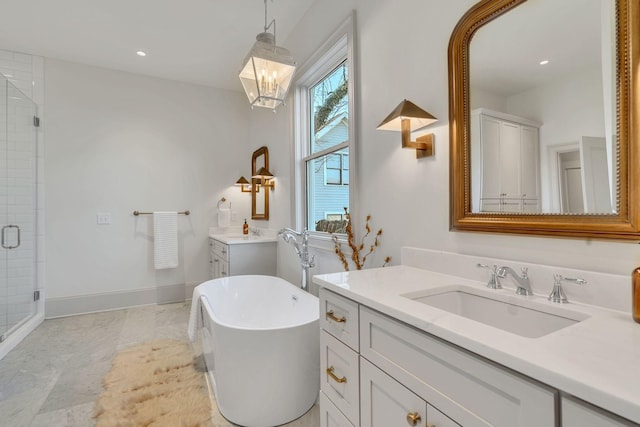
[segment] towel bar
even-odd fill
[[[141,212],[136,210],[133,213],[134,216],[145,215],[150,215],[154,213],[152,212]],[[189,215],[190,215],[190,211],[188,210],[186,210],[182,212],[177,212],[178,214]]]

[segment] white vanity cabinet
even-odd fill
[[[360,354],[457,424],[465,426],[485,426],[528,427],[555,426],[555,408],[557,391],[524,377],[464,350],[458,348],[430,335],[361,305],[360,310]],[[426,417],[427,425],[432,424],[428,411]]]
[[[535,212],[540,210],[539,135],[539,123],[515,116],[484,109],[478,109],[471,112],[472,206],[474,212]]]
[[[556,427],[557,391],[524,377],[484,359],[321,287],[320,291],[321,345],[321,426],[421,426],[454,427],[459,426]],[[357,332],[347,331],[355,326]]]
[[[277,254],[276,250],[276,241],[265,241],[255,240],[245,241],[223,240],[217,238],[209,237],[210,255],[210,274],[212,279],[234,275],[254,274],[271,275],[276,276],[276,258]]]
[[[362,426],[369,426],[375,425],[388,426],[404,425],[405,420],[409,426],[424,426],[426,421],[426,426],[445,427],[459,427],[460,425],[454,422],[432,406],[364,358],[361,359],[361,372]]]
[[[359,344],[359,309],[358,304],[346,298],[322,289],[320,293],[320,325],[322,329],[320,334],[321,364],[321,426],[350,427],[360,427],[360,384],[359,377],[360,373]]]
[[[583,427],[587,426],[608,427],[637,427],[639,425],[620,418],[599,408],[593,406],[587,403],[568,396],[563,396],[561,400],[562,427]]]

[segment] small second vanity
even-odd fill
[[[552,427],[623,427],[640,425],[640,396],[635,390],[638,383],[640,360],[640,325],[614,311],[573,304],[569,308],[586,320],[536,338],[523,337],[422,304],[407,296],[422,292],[431,293],[438,287],[456,285],[483,290],[484,286],[478,282],[405,266],[397,266],[363,271],[315,276],[314,280],[320,287],[321,359],[321,427],[394,426],[451,427],[459,426]],[[497,291],[508,300],[519,301],[509,288]],[[521,297],[542,304],[547,299],[538,297]]]
[[[255,274],[276,276],[277,263],[277,238],[271,234],[259,235],[245,235],[238,233],[234,234],[209,234],[210,275],[212,279],[235,275]]]

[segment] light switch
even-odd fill
[[[109,213],[98,213],[97,216],[97,224],[100,225],[110,225],[111,223],[111,214]]]

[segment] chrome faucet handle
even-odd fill
[[[565,277],[559,274],[554,274],[554,286],[547,300],[557,303],[568,303],[568,300],[564,291],[562,287],[562,282],[570,282],[579,285],[583,285],[587,284],[587,281],[581,278],[571,278]]]
[[[477,267],[482,268],[486,268],[490,270],[491,271],[491,275],[489,281],[488,281],[486,286],[489,288],[494,289],[502,289],[502,285],[500,283],[498,276],[498,266],[496,265],[491,266],[479,263],[477,263]]]
[[[521,267],[521,273],[520,277],[524,279],[528,278],[528,267]]]

